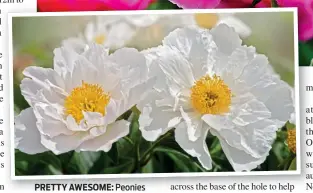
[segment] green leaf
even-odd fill
[[[154,166],[154,162],[153,164],[154,160],[152,159],[150,159],[148,163],[143,167],[141,171],[143,172],[141,173],[154,173],[154,168],[153,170]]]
[[[75,151],[69,151],[71,152],[64,153],[57,156],[61,162],[62,163],[62,167],[66,169],[66,167],[70,161],[73,156],[74,152]]]
[[[58,158],[58,157],[51,152],[46,152],[38,154],[33,155],[29,155],[19,151],[18,150],[15,154],[15,160],[16,162],[25,161],[31,164],[43,163],[43,164],[47,165],[51,165],[55,168],[57,169],[61,169],[62,167],[61,161]]]
[[[100,158],[101,154],[101,152],[74,152],[72,157],[67,167],[68,167],[72,170],[71,171],[75,172],[79,174],[87,174],[90,169],[92,168],[96,161]]]
[[[309,66],[311,64],[313,56],[313,46],[309,45],[308,43],[304,43],[300,42],[299,45],[299,65],[302,66]]]
[[[255,7],[257,4],[261,2],[261,0],[253,0],[251,7]]]
[[[114,174],[129,173],[131,172],[134,166],[134,160],[130,160],[120,165],[112,167],[109,167],[102,170],[102,173],[105,174]]]
[[[222,154],[218,156],[212,156],[212,160],[213,164],[212,162],[213,167],[212,170],[213,172],[226,171],[234,171],[231,165],[227,159],[224,154]]]
[[[292,160],[292,161],[288,169],[289,170],[297,170],[296,157]]]
[[[170,149],[163,147],[157,147],[154,151],[158,152],[162,152],[168,155],[175,163],[177,168],[183,172],[189,172],[206,171],[201,166],[190,157],[176,150]]]
[[[46,168],[45,174],[54,175],[63,175],[63,174],[61,170],[56,168],[52,165],[48,165]]]
[[[155,2],[150,4],[147,9],[150,10],[158,10],[173,9],[182,9],[180,8],[175,4],[174,4],[169,1],[159,0]]]
[[[279,6],[276,0],[271,0],[271,7],[279,7]]]
[[[117,146],[117,143],[113,143],[111,148],[109,152],[108,151],[108,155],[114,163],[118,164],[119,160],[119,154]]]
[[[20,176],[23,175],[27,175],[27,172],[29,167],[29,163],[26,161],[15,161],[15,171],[16,175]]]
[[[101,174],[101,173],[104,168],[108,168],[109,167],[113,164],[114,164],[114,163],[110,157],[109,157],[107,153],[103,152],[102,152],[100,157],[94,164],[90,169],[88,173],[91,174]]]
[[[21,93],[21,91],[19,83],[16,81],[14,81],[14,86],[13,90],[14,96],[14,104],[21,110],[25,109],[29,107],[29,105]]]

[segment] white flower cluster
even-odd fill
[[[47,151],[60,154],[70,151],[109,151],[113,143],[129,134],[129,122],[118,117],[135,106],[141,111],[139,123],[142,136],[149,141],[154,141],[170,130],[174,129],[176,142],[190,155],[197,158],[204,168],[212,169],[212,161],[206,143],[206,139],[209,132],[218,138],[224,152],[235,171],[250,171],[264,162],[276,137],[276,131],[286,124],[295,112],[292,88],[277,76],[265,56],[256,53],[255,48],[242,45],[239,32],[222,21],[210,30],[194,25],[173,30],[162,40],[162,45],[142,51],[131,48],[120,48],[110,55],[108,47],[113,43],[123,46],[115,36],[119,36],[111,24],[107,36],[101,36],[101,33],[93,33],[90,26],[85,39],[77,38],[65,41],[62,47],[55,49],[53,69],[29,67],[24,70],[25,77],[21,83],[21,90],[30,107],[22,111],[15,119],[15,144],[17,149],[29,154],[35,154]],[[151,17],[147,23],[154,23],[158,18]],[[133,26],[141,24],[134,18]],[[121,21],[129,18],[117,18]]]

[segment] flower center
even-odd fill
[[[289,129],[287,132],[287,144],[291,152],[296,153],[296,129]]]
[[[214,27],[217,23],[219,19],[218,15],[213,13],[197,13],[199,14],[195,14],[195,20],[198,25],[199,26],[206,29],[210,29]]]
[[[195,109],[202,114],[209,114],[220,115],[229,111],[229,106],[230,108],[232,94],[230,89],[229,88],[220,77],[215,75],[212,77],[208,76],[210,75],[206,75],[202,77],[202,78],[195,82],[194,86],[191,89],[191,102],[194,108]]]
[[[98,36],[94,37],[94,42],[98,44],[103,44],[105,42],[106,38],[107,37],[103,34],[99,34],[101,35],[96,35]]]
[[[101,115],[105,115],[105,108],[109,102],[110,100],[110,96],[106,93],[104,91],[99,84],[90,84],[83,82],[82,85],[73,89],[70,94],[65,100],[65,105],[64,103],[65,110],[65,114],[68,115],[72,115],[73,117],[76,121],[78,124],[83,118],[83,111],[88,112],[97,112],[103,114]]]

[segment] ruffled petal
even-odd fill
[[[150,102],[150,101],[154,101],[159,99],[157,94],[153,94],[147,97],[148,98],[149,98],[149,102],[145,101],[137,106],[141,112],[141,116],[139,118],[139,123],[140,127],[139,128],[141,131],[144,138],[149,141],[154,141],[160,136],[166,133],[166,132],[174,127],[180,123],[181,119],[180,113],[179,112],[175,112],[168,110],[168,107],[158,107],[155,102]]]
[[[116,72],[120,73],[121,77],[123,78],[122,82],[123,86],[123,88],[129,88],[133,87],[139,83],[146,80],[148,71],[146,60],[145,56],[134,48],[123,48],[116,51],[112,54],[110,56],[110,60],[116,64],[115,68]]]
[[[213,38],[209,33],[204,33],[205,30],[195,27],[188,27],[190,28],[179,29],[175,30],[168,35],[163,41],[163,45],[168,46],[172,49],[176,50],[177,49],[182,55],[184,57],[190,62],[191,68],[195,79],[198,79],[205,74],[208,70],[212,68],[213,60],[211,56],[214,51],[214,47]]]
[[[186,124],[187,128],[188,140],[193,141],[195,141],[199,138],[201,134],[201,130],[203,122],[201,119],[201,114],[198,113],[193,111],[189,112],[185,112],[183,108],[181,107],[180,109],[181,115]]]
[[[105,133],[95,138],[86,141],[80,145],[77,149],[77,151],[103,151],[108,152],[111,148],[113,143],[117,141],[121,138],[125,136],[129,133],[129,127],[130,123],[124,120],[120,120],[108,126]]]
[[[62,134],[54,137],[51,137],[44,135],[41,136],[41,142],[47,149],[51,150],[54,154],[58,155],[70,151],[74,150],[87,139],[91,138],[88,132],[75,132],[74,134],[70,135],[66,135]]]
[[[28,108],[24,110],[15,118],[15,148],[18,149],[23,152],[29,154],[34,154],[41,153],[49,150],[41,144],[41,136],[39,131],[36,125],[36,121],[37,121],[32,108]]]
[[[278,129],[276,121],[271,120],[271,113],[262,102],[253,99],[246,101],[242,101],[236,105],[233,106],[231,112],[226,115],[205,115],[201,118],[220,135],[219,136],[224,138],[227,143],[231,146],[239,149],[257,158],[261,157],[269,151],[274,140],[276,136],[276,132]],[[250,99],[248,97],[241,99]]]
[[[220,24],[211,30],[211,33],[213,37],[213,39],[217,46],[219,51],[225,54],[225,55],[229,55],[237,48],[242,45],[242,41],[239,36],[236,32],[234,28],[230,27],[225,24]]]
[[[69,38],[64,40],[63,40],[61,44],[63,45],[61,46],[67,47],[74,50],[78,53],[83,53],[86,47],[86,42],[84,41],[80,38]]]
[[[267,156],[269,151],[268,151],[260,157],[254,157],[243,150],[233,147],[228,144],[227,139],[224,138],[219,135],[219,132],[214,132],[216,131],[212,130],[211,133],[219,138],[219,141],[226,156],[228,160],[231,164],[234,170],[234,171],[238,172],[245,171],[250,171],[256,168],[256,167],[264,162]]]
[[[206,142],[205,140],[208,132],[208,128],[204,128],[204,127],[197,129],[201,130],[201,134],[199,138],[195,141],[190,141],[189,138],[186,125],[183,121],[181,124],[179,124],[175,130],[175,138],[180,147],[190,155],[194,157],[197,157],[199,161],[204,168],[208,170],[212,169],[212,160],[207,147]]]
[[[251,35],[252,31],[251,28],[242,21],[239,19],[233,16],[226,16],[228,17],[223,17],[218,21],[217,25],[221,24],[223,23],[228,25],[229,26],[234,28],[236,32],[241,36],[239,37],[246,38]]]
[[[192,86],[195,80],[192,70],[192,65],[178,50],[174,49],[170,49],[166,47],[164,47],[159,49],[159,56],[156,62],[160,67],[165,75],[167,80],[173,85],[179,86],[181,88],[188,88]]]
[[[33,106],[35,117],[36,115],[37,122],[36,124],[39,131],[44,135],[46,135],[50,137],[54,137],[63,134],[69,135],[73,134],[73,131],[69,130],[67,127],[66,123],[63,118],[63,112],[58,112],[58,109],[53,107],[52,105],[48,104],[37,103],[34,107]]]
[[[64,98],[67,93],[64,90],[65,84],[63,80],[56,72],[51,69],[44,68],[31,66],[26,68],[23,73],[27,77],[22,80],[20,85],[22,94],[30,105],[33,105],[39,102],[50,103],[61,104]],[[46,94],[41,98],[40,92]]]

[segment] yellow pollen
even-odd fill
[[[287,144],[291,152],[296,153],[296,129],[289,129],[287,132]]]
[[[99,35],[94,38],[95,43],[99,44],[103,44],[105,42],[106,38],[107,37],[103,34]]]
[[[199,14],[195,14],[195,20],[198,25],[199,26],[206,29],[210,29],[214,27],[217,23],[219,19],[218,15],[213,13],[197,13]]]
[[[83,82],[82,85],[73,89],[70,94],[65,100],[64,106],[65,108],[65,114],[68,115],[72,115],[73,117],[76,121],[78,124],[83,118],[83,111],[88,112],[97,112],[103,114],[101,115],[105,115],[105,108],[109,102],[110,100],[110,96],[106,93],[104,91],[99,84],[90,84]]]
[[[232,94],[230,89],[229,88],[220,77],[215,75],[211,77],[207,75],[196,81],[194,85],[191,89],[191,102],[193,106],[198,112],[202,114],[206,114],[221,115],[221,114],[229,112],[229,110],[231,103]]]

